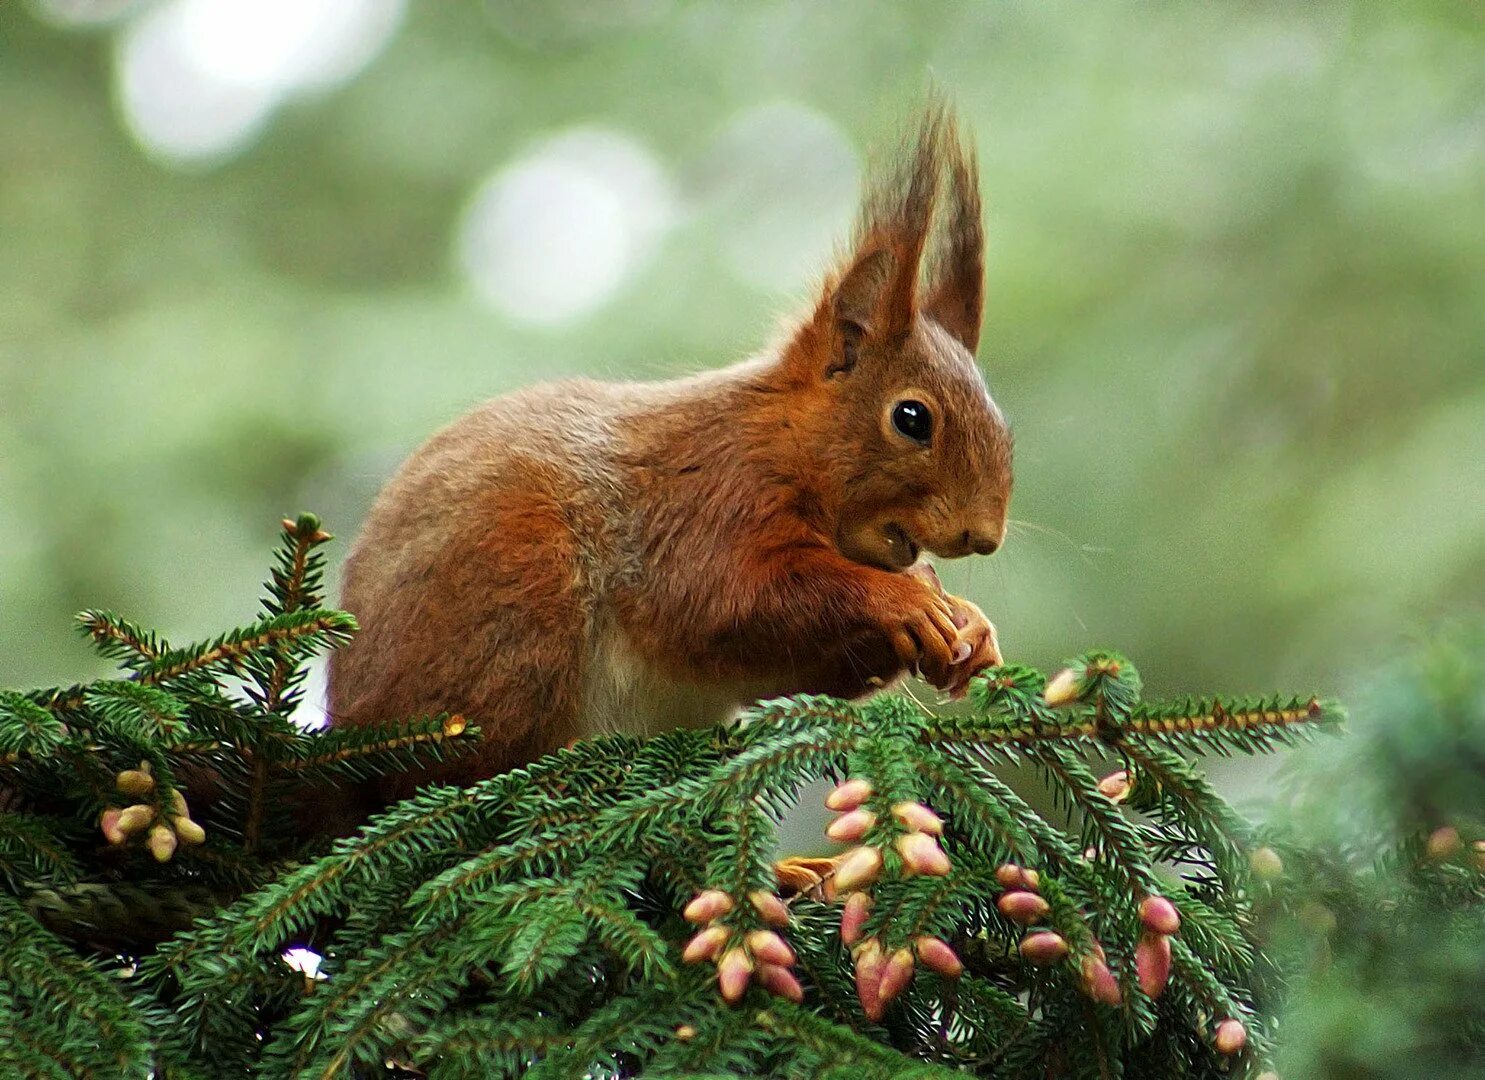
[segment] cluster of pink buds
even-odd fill
[[[1045,922],[1051,910],[1050,905],[1039,893],[1040,878],[1037,872],[1008,862],[997,869],[995,878],[1006,890],[997,901],[997,908],[1004,917],[1019,926],[1029,928]],[[1019,948],[1020,955],[1035,966],[1050,966],[1063,960],[1070,952],[1068,943],[1060,934],[1049,930],[1034,930],[1022,938]]]
[[[885,863],[881,848],[861,845],[847,852],[838,862],[830,883],[832,895],[845,895],[841,923],[841,940],[853,953],[858,997],[869,1020],[880,1020],[887,1007],[912,980],[917,963],[948,978],[958,978],[964,966],[950,945],[938,937],[921,936],[909,945],[888,952],[878,938],[861,939],[873,899],[863,890],[877,880]],[[891,813],[904,830],[893,843],[907,875],[944,876],[952,866],[937,838],[943,834],[943,820],[928,807],[915,801],[901,801],[891,807]],[[874,792],[869,782],[859,778],[844,781],[827,796],[825,807],[840,814],[825,831],[828,838],[839,842],[858,843],[877,825],[877,814],[865,806]]]
[[[151,764],[145,761],[136,769],[123,770],[115,777],[115,786],[122,795],[135,799],[153,798],[151,802],[137,802],[122,808],[111,807],[103,811],[99,819],[100,830],[110,845],[123,846],[136,834],[146,835],[146,845],[155,859],[162,863],[170,860],[180,844],[193,845],[204,843],[206,836],[204,829],[192,819],[186,801],[178,789],[171,789],[167,806],[163,811],[156,803],[156,782]]]
[[[1050,967],[1063,961],[1071,951],[1068,940],[1053,930],[1033,928],[1045,923],[1051,912],[1049,902],[1039,894],[1040,878],[1036,871],[1008,863],[997,868],[996,879],[1006,890],[997,900],[997,908],[1006,919],[1029,930],[1020,943],[1018,951],[1023,959],[1036,966]],[[1095,939],[1091,953],[1081,959],[1080,968],[1085,991],[1096,1001],[1117,1006],[1122,998],[1118,983],[1108,966],[1101,946]]]
[[[789,914],[786,905],[774,894],[759,889],[749,894],[749,901],[764,924],[773,928],[740,933],[720,921],[735,908],[732,898],[720,890],[710,889],[700,893],[688,903],[682,914],[685,919],[702,927],[685,946],[682,957],[685,963],[717,961],[719,991],[726,1002],[733,1003],[741,999],[753,978],[769,992],[798,1003],[803,1000],[803,988],[791,969],[796,961],[795,953],[776,930],[788,926]]]
[[[858,998],[868,1019],[875,1021],[880,1020],[888,1005],[911,983],[917,963],[947,978],[957,978],[963,973],[963,964],[951,945],[939,938],[925,935],[917,938],[910,947],[903,946],[889,953],[878,938],[851,942]],[[856,893],[850,899],[864,898],[864,894]],[[859,924],[853,932],[859,936]],[[858,918],[864,922],[864,913]]]
[[[891,808],[892,815],[905,829],[893,844],[902,859],[905,873],[942,876],[949,872],[951,865],[937,838],[943,833],[943,820],[924,804],[901,800]],[[834,789],[825,800],[826,807],[841,814],[826,828],[827,837],[838,842],[855,843],[863,839],[877,823],[877,815],[865,805],[873,793],[871,783],[858,778],[846,781]],[[847,852],[838,862],[831,883],[833,894],[842,895],[869,886],[879,876],[884,864],[881,848],[862,845]]]
[[[1145,897],[1138,906],[1142,927],[1142,935],[1136,947],[1136,975],[1141,990],[1152,999],[1160,997],[1168,982],[1171,965],[1171,950],[1170,937],[1180,930],[1180,917],[1173,904],[1166,897],[1151,895]]]

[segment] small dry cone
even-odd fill
[[[1048,681],[1043,696],[1049,705],[1058,706],[1069,704],[1077,698],[1078,694],[1079,675],[1072,669],[1063,669],[1057,673]]]
[[[752,961],[742,948],[733,948],[724,953],[718,964],[718,983],[721,996],[729,1003],[735,1003],[744,995],[754,970]]]
[[[785,928],[789,923],[789,909],[777,895],[763,890],[755,890],[749,894],[749,901],[766,924],[778,928]]]
[[[894,952],[886,962],[878,988],[877,1003],[879,1010],[884,1012],[887,1005],[899,995],[911,981],[914,971],[914,960],[912,951],[907,948],[900,948]]]
[[[1280,856],[1271,847],[1263,846],[1251,852],[1249,858],[1250,867],[1255,877],[1262,881],[1273,882],[1281,878],[1284,873],[1284,865]]]
[[[832,879],[839,861],[839,857],[821,857],[791,856],[775,862],[773,867],[775,879],[780,893],[791,896],[809,896],[819,899],[829,899],[834,890]]]
[[[759,963],[756,974],[759,984],[771,993],[796,1003],[801,1003],[804,998],[803,988],[794,974],[785,967],[768,963]]]
[[[1215,1029],[1213,1044],[1218,1053],[1228,1057],[1241,1053],[1247,1042],[1247,1034],[1245,1026],[1238,1020],[1229,1018],[1220,1022]]]
[[[870,895],[863,892],[853,892],[847,897],[842,910],[840,935],[842,943],[848,947],[855,945],[859,940],[868,917],[872,902]]]
[[[795,953],[778,933],[771,930],[759,930],[748,933],[745,938],[745,942],[753,957],[759,961],[785,967],[792,966],[796,960]]]
[[[175,852],[177,845],[176,833],[163,823],[158,823],[151,829],[148,838],[148,846],[151,853],[157,862],[164,863],[169,861]]]
[[[868,780],[858,778],[847,780],[829,793],[825,800],[825,808],[836,811],[851,811],[863,805],[872,794],[872,786]]]
[[[876,815],[863,807],[846,813],[830,823],[825,830],[826,837],[838,842],[854,843],[862,839],[876,823]]]
[[[689,902],[683,911],[683,919],[696,924],[708,923],[733,910],[733,902],[730,896],[721,890],[709,889],[700,893]]]
[[[832,882],[837,893],[852,892],[872,883],[880,873],[883,863],[883,857],[879,848],[863,846],[847,852],[841,859],[836,868]]]
[[[1150,895],[1142,900],[1139,907],[1139,914],[1143,925],[1149,932],[1166,935],[1176,934],[1180,928],[1180,917],[1175,907],[1170,900],[1162,896]]]
[[[1046,900],[1037,894],[1023,890],[1015,890],[1003,894],[997,901],[997,907],[1001,914],[1009,920],[1021,926],[1029,926],[1043,921],[1050,912],[1050,906]]]
[[[688,1024],[682,1024],[677,1027],[674,1034],[676,1039],[683,1042],[688,1042],[694,1039],[698,1033],[698,1029],[692,1025]]]
[[[906,869],[910,872],[930,876],[946,876],[950,871],[952,863],[934,838],[925,832],[913,832],[900,835],[894,845],[902,858]]]
[[[1069,953],[1069,946],[1065,939],[1055,932],[1043,931],[1029,935],[1022,940],[1019,947],[1020,955],[1031,964],[1038,966],[1050,966],[1062,960]]]
[[[1143,993],[1153,999],[1160,998],[1168,982],[1171,966],[1171,944],[1167,935],[1145,932],[1136,946],[1136,971],[1138,984]]]
[[[963,972],[963,963],[951,946],[940,938],[929,936],[922,936],[916,940],[915,947],[919,959],[925,967],[947,978],[958,978]]]
[[[878,1002],[879,989],[887,961],[877,939],[870,939],[858,946],[855,952],[855,976],[858,998],[866,1015],[873,1020],[880,1018],[882,1011]]]
[[[933,836],[941,836],[944,828],[943,820],[933,811],[921,803],[910,801],[902,801],[892,807],[892,815],[909,830],[926,833]]]
[[[172,819],[171,824],[180,842],[189,845],[198,845],[204,843],[206,836],[204,829],[197,823],[186,817],[177,817]]]
[[[682,960],[686,963],[694,963],[715,958],[728,941],[730,934],[727,928],[719,925],[712,925],[701,930],[692,937],[683,951]]]

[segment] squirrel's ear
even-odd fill
[[[851,255],[827,284],[810,326],[813,342],[827,345],[832,355],[822,372],[832,374],[851,369],[856,347],[864,340],[892,346],[907,337],[918,311],[918,280],[940,180],[946,111],[937,101],[927,111],[912,142],[899,153],[887,175],[870,182],[864,198]]]
[[[965,146],[950,126],[945,141],[945,152],[948,159],[949,199],[941,218],[922,311],[924,315],[935,320],[972,354],[976,352],[981,332],[984,294],[984,236],[977,170],[973,149]]]

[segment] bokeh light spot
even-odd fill
[[[673,219],[675,200],[665,171],[652,154],[626,135],[606,130],[586,129],[562,135],[540,145],[522,159],[501,168],[478,189],[464,216],[457,240],[457,261],[479,297],[513,320],[538,324],[559,322],[591,313],[611,299],[630,275],[642,266]]]
[[[116,57],[116,93],[128,127],[147,152],[169,162],[189,162],[224,158],[244,147],[260,132],[276,108],[295,97],[329,89],[352,77],[382,50],[400,25],[406,0],[170,0],[140,16],[119,34]]]
[[[718,219],[723,231],[722,252],[727,267],[746,284],[768,290],[794,288],[822,269],[823,259],[847,229],[855,203],[860,167],[857,153],[842,129],[822,113],[794,103],[775,103],[744,111],[730,122],[710,149],[699,175],[699,199]]]

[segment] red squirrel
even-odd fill
[[[849,252],[825,279],[812,306],[774,347],[731,367],[670,381],[637,383],[573,380],[537,385],[490,400],[432,437],[404,464],[380,494],[346,563],[342,602],[362,625],[353,642],[332,657],[330,711],[334,725],[355,725],[442,712],[459,713],[482,730],[479,750],[420,776],[397,778],[383,796],[402,797],[423,779],[467,784],[533,760],[576,739],[614,730],[639,734],[726,721],[750,700],[804,691],[857,699],[913,671],[956,696],[975,673],[1000,661],[994,629],[973,603],[944,593],[919,558],[990,554],[1003,542],[1012,483],[1012,436],[975,363],[983,303],[983,233],[975,158],[945,110],[935,106],[883,176],[869,185]]]

